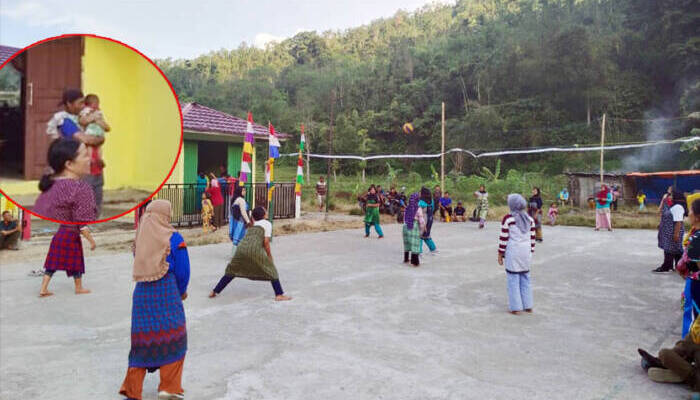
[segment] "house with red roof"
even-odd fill
[[[196,183],[197,174],[201,172],[206,174],[212,172],[219,177],[220,166],[224,166],[230,175],[236,177],[241,167],[242,149],[248,121],[194,102],[181,105],[183,121],[183,146],[178,166],[170,180],[171,183]],[[263,143],[267,147],[268,135],[268,127],[258,124],[253,124],[255,143]],[[255,170],[256,161],[253,153],[252,182],[257,182]],[[281,132],[276,132],[281,141],[286,140],[291,135]]]

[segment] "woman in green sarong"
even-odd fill
[[[246,234],[240,242],[233,257],[227,266],[225,274],[220,280],[208,297],[215,297],[236,277],[257,280],[270,281],[274,290],[276,301],[291,300],[291,297],[285,295],[281,286],[270,248],[270,241],[272,230],[272,224],[265,219],[267,215],[265,208],[257,207],[252,211],[253,226],[247,229]]]
[[[370,237],[370,226],[374,225],[376,231],[380,239],[384,237],[380,224],[380,216],[379,212],[380,200],[377,194],[375,186],[371,185],[365,198],[366,208],[364,223],[365,223],[365,237]]]

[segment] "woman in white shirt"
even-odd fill
[[[671,195],[671,207],[663,207],[658,236],[658,247],[664,251],[664,260],[662,265],[651,272],[658,273],[669,272],[674,269],[676,264],[680,259],[683,253],[682,240],[684,233],[683,219],[687,214],[687,207],[685,197],[683,193],[674,190]]]
[[[231,202],[229,220],[229,236],[233,244],[232,255],[235,254],[236,248],[245,235],[247,226],[248,227],[253,225],[248,215],[248,209],[249,207],[245,199],[246,193],[246,188],[243,186],[236,186],[233,195],[233,201]]]
[[[235,277],[255,280],[270,281],[275,293],[275,301],[291,300],[291,297],[285,295],[278,277],[278,273],[271,253],[270,242],[272,231],[272,224],[265,219],[267,213],[264,207],[256,207],[251,214],[254,221],[253,227],[248,228],[245,236],[238,247],[234,256],[227,266],[225,273],[208,297],[215,298]]]

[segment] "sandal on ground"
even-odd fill
[[[648,370],[648,376],[651,380],[655,382],[666,383],[681,383],[685,380],[679,376],[671,370],[663,368],[657,368],[653,367]]]
[[[161,400],[184,400],[184,394],[181,394],[169,393],[165,391],[160,391],[158,394],[158,399]]]

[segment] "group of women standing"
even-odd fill
[[[182,236],[171,225],[171,203],[165,200],[154,200],[147,205],[140,216],[133,248],[134,253],[133,278],[136,283],[132,299],[131,347],[128,358],[127,372],[119,392],[129,400],[140,400],[145,373],[160,370],[159,399],[184,399],[182,375],[187,346],[187,331],[183,302],[187,297],[190,272],[190,263],[186,245]],[[81,235],[89,242],[92,250],[96,245],[87,225],[97,218],[96,202],[91,187],[80,178],[89,173],[90,162],[85,145],[75,140],[60,138],[51,143],[48,154],[48,160],[53,172],[42,177],[40,184],[41,193],[36,202],[33,211],[62,223],[51,242],[44,266],[44,274],[39,296],[44,297],[54,295],[48,289],[49,282],[56,271],[62,270],[75,280],[75,294],[91,293],[81,285],[85,267]],[[239,186],[235,191],[230,228],[230,236],[234,246],[235,255],[226,269],[226,284],[236,277],[270,281],[275,291],[275,300],[291,300],[283,292],[270,250],[271,224],[265,220],[266,210],[260,206],[253,211],[252,219],[248,215],[248,206],[244,199],[245,188]],[[219,284],[217,293],[226,285]],[[241,245],[240,251],[235,251],[237,244]]]

